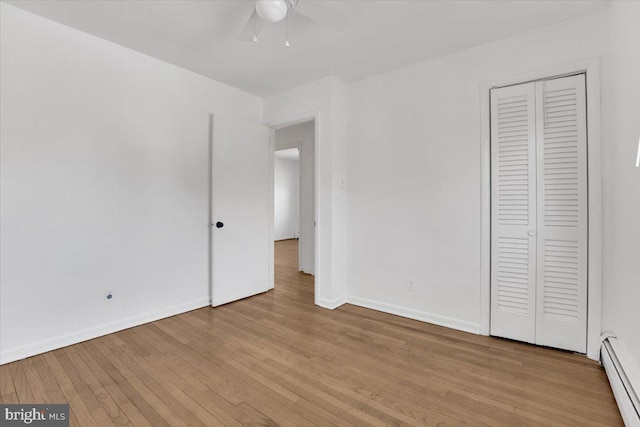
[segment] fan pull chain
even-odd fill
[[[258,40],[256,32],[256,18],[257,14],[255,12],[253,15],[253,35],[252,40],[253,42],[257,42]]]
[[[286,36],[285,47],[290,47],[289,38],[289,13],[287,13],[286,18]]]

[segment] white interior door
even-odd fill
[[[538,267],[538,283],[536,325],[536,344],[544,345],[585,353],[587,328],[587,233],[588,229],[587,156],[585,75],[576,76],[537,82],[537,175],[538,247],[537,251]]]
[[[491,334],[513,339],[580,352],[586,352],[587,317],[587,237],[588,217],[586,108],[585,75],[577,75],[495,89],[491,93],[492,228],[491,291]]]
[[[269,289],[269,245],[270,195],[270,154],[268,129],[263,126],[231,119],[217,120],[214,125],[212,152],[212,305],[216,306],[264,292]]]
[[[491,335],[535,343],[536,248],[535,230],[536,226],[536,173],[535,166],[536,148],[535,87],[532,83],[492,90],[491,105],[492,222],[491,269]]]

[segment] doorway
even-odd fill
[[[315,242],[316,238],[315,215],[316,210],[315,183],[315,119],[276,129],[273,133],[273,171],[272,182],[274,257],[276,283],[282,275],[282,268],[289,268],[291,273],[309,275],[312,281],[315,271]]]
[[[273,168],[274,172],[274,198],[273,202],[274,210],[274,238],[275,242],[287,240],[299,240],[300,230],[300,171],[299,150],[297,147],[285,149],[275,151]]]

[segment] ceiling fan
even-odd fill
[[[282,21],[290,15],[301,15],[324,26],[337,30],[343,30],[349,23],[349,19],[342,15],[331,10],[312,0],[257,0],[255,4],[252,12],[239,37],[241,41],[250,41],[257,42],[259,34],[263,28],[265,23],[276,23]],[[288,47],[288,39],[286,44]]]

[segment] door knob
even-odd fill
[[[536,235],[536,231],[534,230],[530,230],[526,233],[530,236],[534,236]]]
[[[225,225],[223,223],[218,221],[218,223],[217,221],[215,225],[217,228],[221,228]]]

